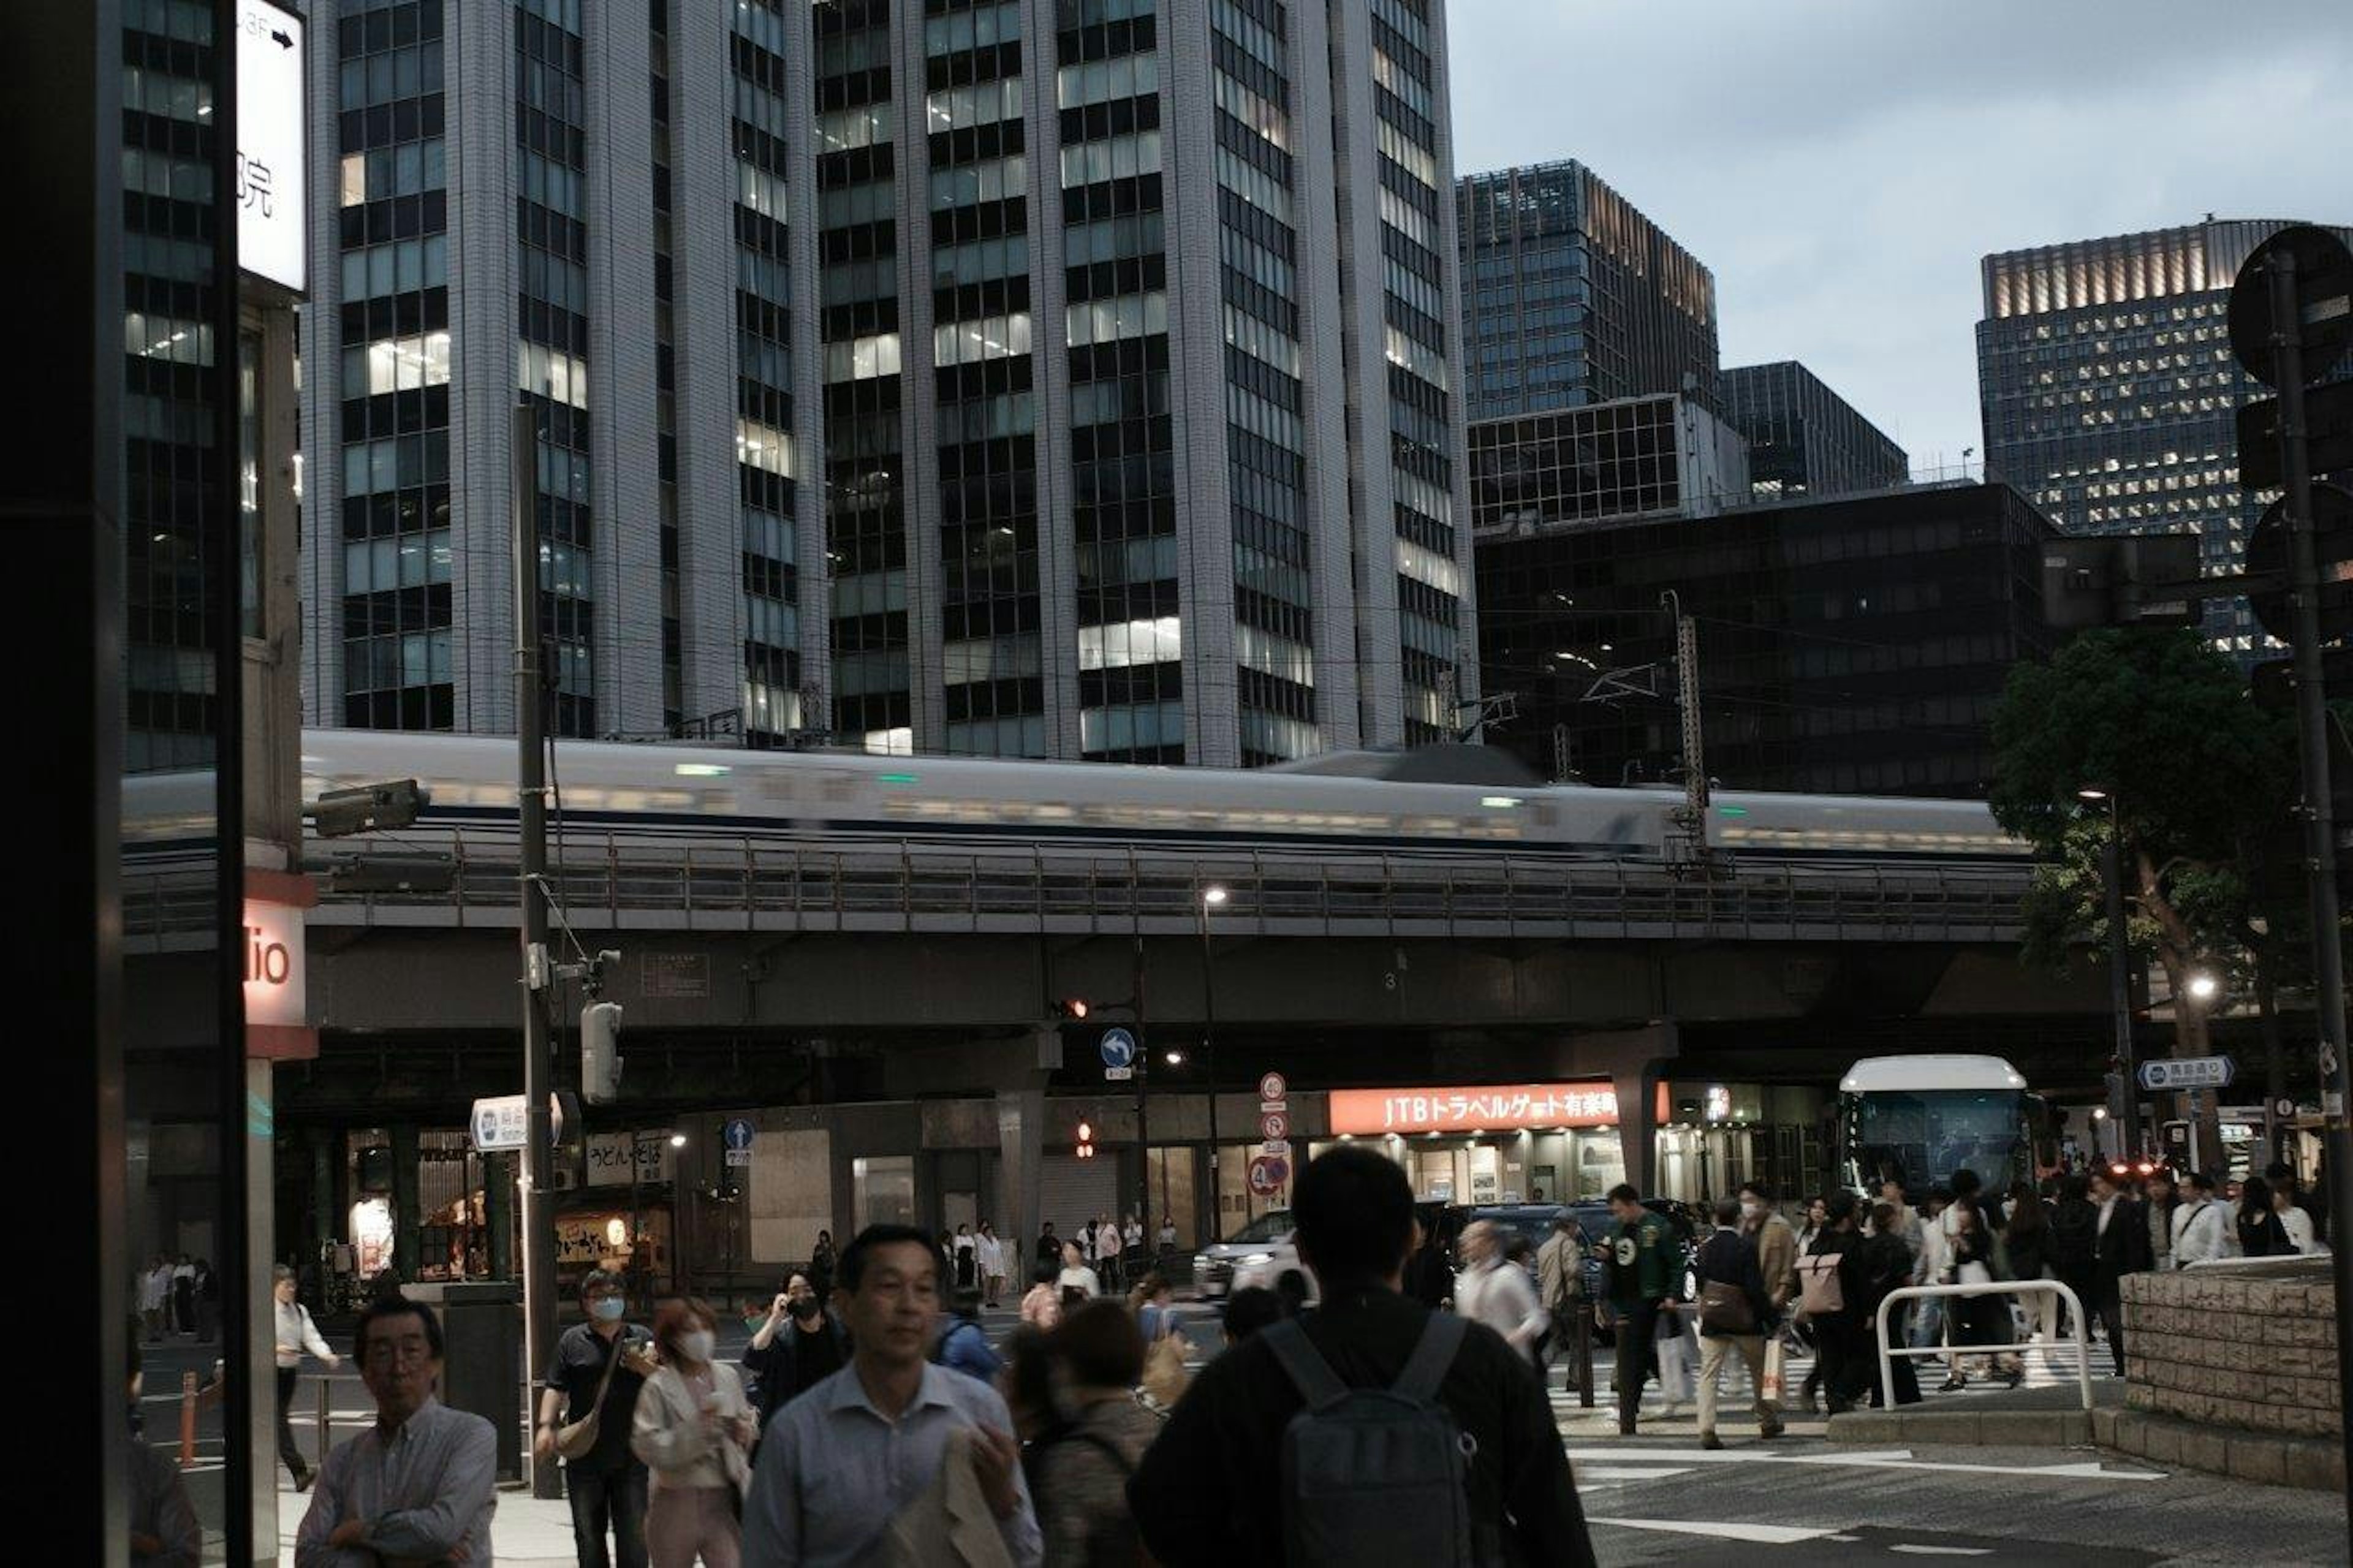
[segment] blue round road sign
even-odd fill
[[[731,1150],[747,1150],[753,1147],[754,1130],[751,1121],[742,1118],[729,1120],[723,1130],[723,1141],[725,1147]]]
[[[1099,1055],[1105,1067],[1114,1068],[1123,1068],[1131,1066],[1136,1055],[1136,1043],[1133,1034],[1124,1028],[1113,1027],[1104,1031],[1099,1041]]]

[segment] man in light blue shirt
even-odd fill
[[[939,1298],[937,1255],[928,1238],[910,1226],[873,1226],[856,1237],[840,1260],[837,1294],[854,1347],[851,1363],[776,1413],[764,1435],[744,1510],[744,1561],[748,1568],[843,1568],[862,1559],[942,1475],[944,1460],[952,1451],[969,1451],[970,1475],[948,1478],[949,1508],[929,1522],[945,1525],[962,1496],[978,1500],[1016,1563],[1031,1568],[1042,1560],[1042,1540],[1020,1470],[1009,1413],[993,1387],[927,1361]],[[951,1449],[952,1433],[969,1430],[966,1448]]]
[[[430,1308],[396,1295],[370,1305],[361,1315],[353,1352],[378,1410],[376,1425],[336,1448],[324,1460],[296,1541],[296,1568],[375,1568],[393,1563],[459,1563],[486,1568],[493,1562],[491,1527],[495,1503],[495,1433],[486,1418],[442,1406],[433,1396],[443,1365],[442,1331]]]

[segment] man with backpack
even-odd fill
[[[1411,1191],[1400,1168],[1373,1150],[1347,1144],[1320,1155],[1299,1174],[1293,1195],[1297,1249],[1323,1288],[1320,1310],[1257,1332],[1212,1362],[1185,1395],[1129,1485],[1128,1499],[1145,1547],[1165,1566],[1394,1562],[1429,1568],[1492,1563],[1592,1564],[1594,1557],[1550,1404],[1527,1363],[1491,1330],[1411,1301],[1398,1289],[1415,1224]]]
[[[1827,1225],[1798,1264],[1800,1305],[1816,1333],[1820,1373],[1827,1408],[1832,1416],[1846,1412],[1868,1384],[1873,1372],[1865,1358],[1862,1304],[1868,1292],[1862,1251],[1863,1240],[1857,1225],[1858,1201],[1852,1192],[1831,1193],[1826,1201]]]

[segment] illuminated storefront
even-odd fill
[[[1419,1199],[1476,1205],[1597,1198],[1625,1177],[1616,1095],[1607,1080],[1573,1080],[1550,1083],[1332,1090],[1329,1096],[1329,1129],[1337,1140],[1374,1140],[1405,1168]]]

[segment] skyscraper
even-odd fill
[[[739,1],[721,13],[671,0],[631,11],[559,0],[464,7],[322,0],[312,100],[339,209],[313,259],[309,711],[326,722],[488,730],[510,728],[509,411],[519,387],[543,417],[536,469],[559,726],[575,735],[738,727],[756,744],[819,732],[877,749],[1219,763],[1268,762],[1343,744],[1437,739],[1475,688],[1461,417],[1453,405],[1455,280],[1442,5],[1436,0],[1372,0],[1370,5],[1136,0]]]
[[[1725,369],[1721,382],[1724,416],[1749,440],[1749,478],[1756,499],[1763,501],[1800,495],[1821,497],[1903,485],[1908,479],[1908,458],[1904,450],[1799,362],[1785,361]]]
[[[2215,221],[1996,254],[1982,259],[1983,318],[1977,330],[1987,475],[2014,486],[2071,531],[2101,532],[2181,528],[2200,532],[2207,571],[2232,570],[2266,502],[2239,489],[2234,416],[2241,405],[2265,392],[2238,367],[2228,342],[2224,315],[2232,281],[2248,254],[2284,221]],[[2263,638],[2243,599],[2208,600],[2207,633],[2230,651],[2252,652]],[[2353,227],[2334,230],[2353,243]]]
[[[1474,419],[1506,416],[1653,394],[1688,395],[1713,407],[1717,393],[1719,357],[1713,279],[1710,271],[1584,164],[1568,161],[1465,175],[1456,185],[1462,267],[1468,416]]]

